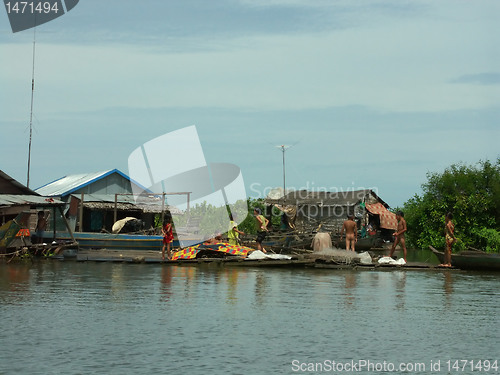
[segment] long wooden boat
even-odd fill
[[[127,250],[153,250],[160,251],[163,245],[162,241],[163,237],[159,235],[129,234],[96,233],[88,232],[76,232],[72,234],[78,243],[81,249],[99,249],[101,248]],[[63,232],[57,232],[57,239],[63,240],[67,240],[70,238],[69,233]],[[173,246],[179,246],[174,242]]]
[[[500,254],[496,253],[487,253],[480,251],[464,251],[457,254],[451,254],[451,262],[452,266],[458,268],[466,270],[487,270],[500,271]],[[444,261],[444,253],[435,249],[433,246],[429,246],[430,250],[434,253],[442,264]]]
[[[280,249],[295,248],[306,248],[310,249],[315,233],[311,232],[307,233],[291,232],[272,232],[268,234],[263,242],[263,246],[266,248]],[[370,237],[358,238],[356,245],[356,250],[366,251],[383,244],[383,241],[377,236],[368,236]],[[332,239],[332,244],[338,248],[345,249],[346,245],[345,240],[341,241],[338,235],[331,235]],[[253,238],[254,236],[248,236]]]
[[[357,243],[356,241],[355,248],[356,250],[365,251],[371,250],[374,247],[380,242],[379,239],[374,236],[370,237],[358,238]],[[339,240],[336,242],[334,241],[337,247],[343,249],[345,249],[346,245],[345,239],[341,241]]]

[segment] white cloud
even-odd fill
[[[71,42],[56,42],[50,33],[41,32],[38,38],[36,59],[35,114],[41,123],[35,149],[47,156],[45,160],[39,156],[33,163],[43,169],[44,161],[62,159],[59,165],[74,164],[56,153],[57,147],[46,147],[38,141],[51,127],[56,134],[50,142],[59,142],[59,136],[69,139],[80,131],[87,144],[95,144],[95,152],[79,161],[81,171],[99,170],[111,136],[120,139],[115,148],[124,148],[105,160],[113,164],[143,136],[119,131],[139,125],[151,136],[166,124],[184,126],[193,123],[220,131],[214,134],[213,149],[218,149],[220,140],[239,125],[250,130],[239,134],[236,139],[262,156],[265,146],[278,158],[270,173],[245,161],[256,158],[250,153],[241,159],[242,167],[256,172],[248,178],[266,185],[274,179],[280,184],[280,151],[263,142],[281,142],[285,135],[294,141],[313,134],[304,144],[305,151],[298,148],[290,152],[290,162],[300,150],[300,157],[291,168],[290,182],[300,186],[303,179],[318,180],[322,169],[335,170],[336,166],[329,158],[337,155],[329,152],[338,126],[354,128],[348,139],[356,139],[355,125],[389,121],[392,127],[373,131],[394,131],[399,119],[377,115],[402,112],[400,134],[376,135],[378,142],[408,152],[406,161],[423,162],[418,172],[413,172],[416,187],[424,179],[423,172],[441,153],[441,140],[459,117],[444,117],[445,111],[478,109],[478,122],[468,118],[464,126],[486,124],[480,135],[471,128],[454,134],[454,141],[447,145],[450,160],[455,161],[461,155],[472,161],[484,151],[493,157],[495,132],[491,127],[495,120],[481,109],[499,107],[500,85],[480,85],[475,82],[487,78],[484,73],[497,73],[500,60],[500,34],[496,32],[500,12],[498,2],[420,2],[416,11],[415,3],[385,2],[334,2],[303,2],[292,0],[274,0],[272,15],[280,16],[282,7],[297,7],[279,27],[273,28],[269,18],[260,30],[257,16],[265,10],[259,9],[239,28],[237,18],[225,25],[214,25],[199,12],[200,29],[188,17],[178,20],[186,29],[175,27],[176,36],[164,37],[168,32],[155,22],[147,30],[163,30],[163,34],[141,34],[129,39],[130,33],[141,33],[139,25],[132,31],[124,29],[125,20],[115,32],[111,18],[107,34],[84,35],[85,42],[78,41],[81,35],[73,29]],[[1,46],[3,55],[0,82],[4,95],[0,107],[3,125],[19,121],[17,150],[25,146],[23,131],[29,118],[31,78],[31,38],[16,36]],[[370,145],[364,141],[354,143],[362,149],[344,171],[354,170],[357,164],[372,157]],[[310,26],[305,28],[304,18],[296,29],[289,23],[302,7],[316,8],[308,14]],[[382,163],[368,173],[383,176],[384,164],[392,161],[392,149],[377,153]],[[89,152],[74,140],[59,146],[78,156]],[[52,28],[76,20],[78,9],[93,10],[90,2],[81,5]],[[217,20],[225,20],[227,15],[245,17],[245,8],[217,13]],[[354,171],[337,182],[344,186],[365,172]],[[346,141],[338,151],[342,155],[351,152]],[[217,156],[222,159],[228,153],[225,147]],[[357,117],[358,108],[371,111]],[[60,130],[67,124],[80,130]],[[297,181],[293,183],[293,166],[297,168]],[[362,136],[370,133],[370,127],[364,126]],[[222,116],[215,108],[228,109]],[[351,108],[343,112],[334,110],[342,107]],[[454,143],[463,146],[458,150],[453,148]],[[54,175],[71,173],[66,169]],[[322,184],[331,184],[329,176]],[[123,20],[134,19],[129,13]],[[82,35],[88,30],[81,24]],[[468,148],[469,139],[476,143]],[[270,4],[260,2],[262,9]],[[184,15],[189,15],[189,9],[183,9]],[[46,174],[38,169],[41,179]],[[142,45],[138,40],[150,40]],[[192,48],[201,43],[203,48]]]
[[[85,45],[51,44],[41,41],[37,46],[36,69],[36,96],[38,111],[57,112],[61,110],[94,110],[109,107],[205,107],[279,109],[301,109],[359,105],[390,111],[435,111],[496,106],[500,97],[500,87],[450,84],[456,77],[496,70],[500,61],[500,34],[491,32],[495,18],[476,19],[485,11],[469,14],[470,7],[463,4],[458,11],[436,6],[434,14],[408,19],[392,18],[390,12],[375,12],[364,25],[342,30],[284,35],[267,35],[231,38],[225,48],[192,52],[172,52],[166,48],[135,45]],[[3,87],[9,87],[10,102],[4,104],[3,113],[10,117],[26,108],[27,90],[31,77],[31,45],[3,45],[6,55],[0,77]],[[288,5],[301,3],[285,1]]]

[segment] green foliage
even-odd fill
[[[154,228],[161,228],[163,226],[162,219],[162,215],[160,214],[156,214],[154,217]]]
[[[260,208],[263,213],[265,213],[265,207],[264,200],[260,199],[248,198],[247,202],[248,206],[248,215],[243,222],[238,225],[238,228],[246,234],[257,234],[256,224],[256,220],[252,213],[255,208]]]
[[[499,252],[500,246],[500,231],[494,229],[488,228],[478,229],[473,231],[477,238],[479,247],[486,250],[486,252]]]
[[[455,252],[469,247],[480,247],[488,251],[500,252],[499,232],[500,228],[500,157],[496,162],[482,161],[472,166],[461,164],[455,164],[445,169],[444,173],[427,173],[427,183],[422,185],[424,192],[422,196],[416,195],[407,201],[404,205],[405,218],[408,224],[407,238],[410,244],[419,248],[426,248],[431,245],[437,248],[444,248],[445,242],[445,214],[452,211],[454,218],[456,236],[460,240],[453,246]]]
[[[189,221],[199,221],[199,226],[202,233],[208,236],[212,236],[222,228],[228,230],[228,216],[229,212],[226,207],[217,207],[207,203],[207,201],[190,208],[189,215],[180,215],[175,217],[175,224],[180,227],[188,226]],[[248,198],[247,201],[237,201],[232,207],[235,212],[235,220],[239,223],[238,228],[246,233],[251,234],[256,233],[256,228],[255,219],[253,216],[253,209],[259,206],[264,212],[265,206],[262,199],[256,199]],[[161,226],[160,219],[155,218],[155,226]]]

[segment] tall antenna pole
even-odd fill
[[[34,28],[33,46],[33,50],[32,55],[33,55],[32,68],[32,79],[31,102],[30,116],[29,133],[29,143],[28,158],[27,181],[27,186],[29,189],[30,177],[30,168],[31,156],[32,134],[32,124],[33,112],[34,90],[34,84],[35,62],[35,51],[36,29],[36,25]]]
[[[285,152],[286,150],[285,145],[281,145],[282,154],[283,160],[283,194],[286,195],[286,178],[285,161]]]

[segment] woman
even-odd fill
[[[446,222],[445,229],[445,234],[446,246],[444,254],[444,263],[439,266],[451,267],[451,256],[452,246],[457,240],[454,234],[454,225],[452,221],[453,217],[451,212],[446,215],[445,222]]]

